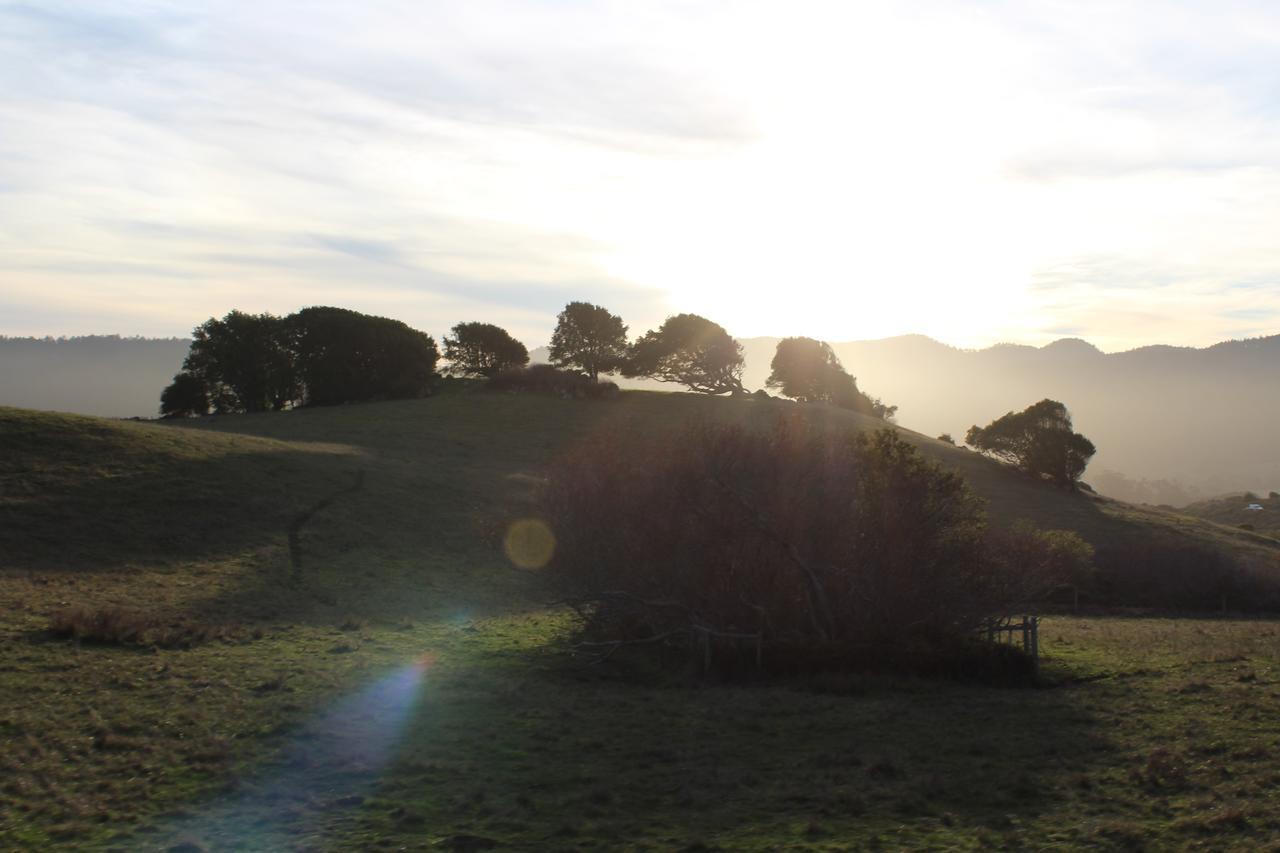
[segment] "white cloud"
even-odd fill
[[[544,341],[563,301],[584,297],[614,307],[639,332],[679,309],[706,313],[741,335],[807,333],[839,340],[919,331],[965,346],[1012,339],[1039,343],[1068,328],[1110,350],[1159,340],[1201,344],[1271,323],[1280,312],[1280,256],[1273,247],[1280,202],[1274,67],[1280,16],[1265,4],[1063,3],[687,3],[559,2],[191,4],[136,0],[120,3],[54,2],[0,7],[0,332],[179,332],[231,308],[284,311],[321,301],[391,314],[437,334],[461,319],[492,319],[534,344]]]

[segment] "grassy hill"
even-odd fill
[[[1273,493],[1269,496],[1251,495],[1240,493],[1194,503],[1180,509],[1180,513],[1226,526],[1248,529],[1272,538],[1280,539],[1280,497]],[[1262,506],[1261,510],[1247,509],[1251,504]]]
[[[169,849],[172,845],[372,849],[595,848],[841,848],[850,843],[973,847],[979,845],[1256,843],[1280,831],[1270,801],[1270,748],[1280,635],[1269,622],[1055,618],[1043,630],[1056,690],[1009,691],[943,683],[852,678],[749,687],[633,684],[569,660],[570,613],[552,603],[537,575],[510,567],[499,544],[508,523],[530,513],[530,484],[559,455],[593,432],[624,436],[703,417],[764,425],[793,404],[635,392],[611,404],[474,393],[420,400],[152,425],[0,408],[0,847]],[[905,431],[926,453],[965,472],[999,524],[1018,518],[1079,531],[1097,545],[1167,535],[1225,547],[1259,561],[1275,559],[1271,541],[1227,526],[1044,487],[966,451]],[[51,635],[49,616],[76,610],[133,614],[190,641],[95,644]],[[806,408],[834,428],[881,426],[845,412]]]

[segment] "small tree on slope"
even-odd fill
[[[1074,489],[1096,449],[1086,437],[1073,431],[1070,414],[1061,402],[1045,399],[1018,413],[1010,412],[983,428],[973,425],[966,435],[966,443],[982,452],[1015,465],[1034,476],[1048,479],[1064,487]]]

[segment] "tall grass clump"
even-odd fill
[[[140,609],[115,606],[95,607],[74,604],[54,612],[49,619],[48,629],[52,635],[94,644],[171,648],[189,648],[209,641],[236,639],[241,632],[230,626],[204,624],[179,616],[154,614]]]
[[[977,631],[989,619],[1023,611],[1065,580],[1087,554],[1086,546],[1070,534],[987,530],[983,506],[959,474],[930,462],[894,432],[832,434],[800,418],[785,418],[768,432],[710,424],[619,445],[605,437],[581,446],[552,471],[544,497],[546,513],[558,542],[550,573],[583,608],[585,645],[611,653],[622,646],[655,644],[689,648],[705,662],[754,655],[759,667],[935,669],[972,652]]]

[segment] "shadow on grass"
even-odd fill
[[[521,649],[522,628],[512,628],[506,648],[482,626],[472,642],[454,648],[452,664],[437,671],[421,659],[407,661],[322,713],[283,748],[269,770],[213,803],[164,823],[164,838],[220,847],[268,842],[373,849],[437,844],[458,850],[497,846],[530,849],[648,845],[670,850],[702,844],[729,848],[861,840],[889,831],[899,843],[955,833],[1004,832],[1039,813],[1111,750],[1092,718],[1061,691],[984,688],[946,682],[878,676],[850,677],[838,695],[815,691],[807,680],[747,686],[663,686],[620,679],[617,670],[584,667],[570,662],[561,640]]]
[[[0,553],[5,567],[42,571],[75,569],[92,571],[184,561],[199,562],[240,554],[253,547],[284,540],[290,520],[321,496],[349,485],[362,460],[348,456],[288,451],[225,454],[199,460],[167,459],[162,463],[122,472],[107,471],[98,476],[87,475],[47,482],[34,473],[23,495],[0,506]]]
[[[1012,817],[1032,815],[1044,807],[1071,773],[1084,770],[1093,752],[1107,749],[1090,719],[1056,691],[1002,690],[940,682],[867,678],[841,696],[814,693],[793,682],[770,686],[655,689],[554,673],[535,676],[512,668],[491,670],[456,696],[442,695],[411,723],[398,761],[385,782],[388,809],[364,815],[372,837],[397,832],[398,808],[449,834],[466,833],[535,846],[563,838],[588,837],[604,845],[645,838],[655,845],[734,842],[764,836],[781,843],[865,834],[867,827],[891,827],[907,821],[1006,828]]]

